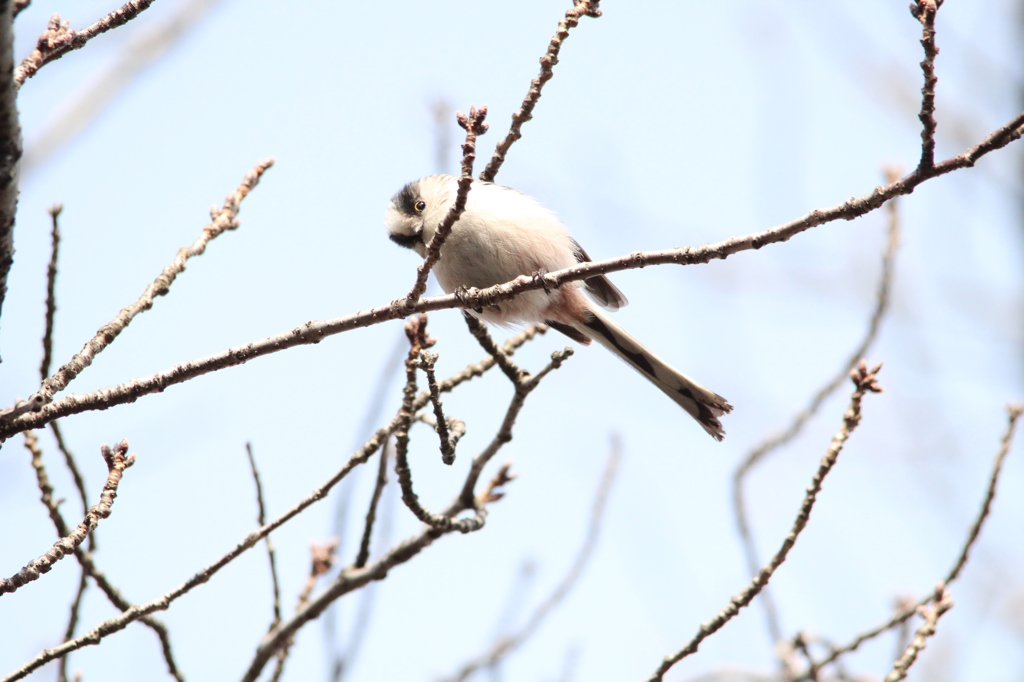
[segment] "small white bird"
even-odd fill
[[[445,241],[433,272],[444,291],[450,294],[463,287],[484,288],[514,280],[517,276],[557,271],[591,259],[552,213],[530,197],[510,188],[487,182],[474,181],[468,194],[466,208]],[[613,311],[627,304],[626,298],[603,274],[581,281],[572,281],[552,291],[532,290],[488,308],[471,311],[479,318],[502,327],[522,323],[543,322],[583,345],[597,341],[631,365],[694,418],[713,437],[720,441],[725,435],[718,418],[733,409],[728,402],[671,367],[601,312],[583,294],[584,289],[600,306]],[[457,177],[435,174],[407,184],[391,199],[384,219],[391,241],[424,256],[438,225],[442,222],[456,199]]]

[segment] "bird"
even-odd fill
[[[480,289],[507,282],[523,275],[531,276],[571,267],[592,260],[552,211],[522,192],[491,182],[472,180],[464,210],[445,241],[432,271],[444,292],[451,294],[467,287]],[[725,432],[718,418],[734,409],[725,399],[673,368],[613,321],[600,307],[612,312],[628,304],[625,296],[605,275],[598,275],[579,281],[568,282],[557,288],[530,290],[491,306],[467,312],[484,321],[502,327],[542,322],[584,346],[596,341],[630,365],[696,420],[707,433],[720,442]],[[408,183],[391,198],[385,213],[385,224],[390,240],[425,257],[428,245],[457,198],[458,178],[440,173]]]

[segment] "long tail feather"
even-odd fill
[[[574,329],[604,346],[631,365],[694,418],[711,436],[720,441],[724,438],[724,430],[718,418],[732,410],[732,406],[723,398],[700,385],[667,364],[604,314],[593,309],[585,322],[573,324]]]

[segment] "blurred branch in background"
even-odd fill
[[[806,408],[797,414],[785,430],[764,440],[749,453],[734,471],[732,492],[735,517],[738,531],[750,574],[756,575],[761,565],[747,512],[743,486],[748,474],[768,456],[794,439],[817,413],[826,400],[840,388],[859,361],[866,356],[876,339],[883,319],[889,306],[896,255],[900,240],[900,224],[897,200],[887,203],[888,221],[887,240],[882,259],[880,277],[875,298],[875,306],[863,338],[836,375],[817,391]],[[765,610],[768,634],[774,647],[783,637],[779,617],[767,585],[761,595],[761,603]],[[890,167],[886,172],[887,181],[891,183],[900,177],[899,170]]]
[[[807,523],[825,478],[834,466],[847,440],[861,422],[861,403],[864,395],[883,391],[876,379],[876,374],[882,368],[880,364],[870,369],[863,361],[849,375],[855,386],[848,408],[843,417],[843,424],[833,438],[814,475],[790,531],[771,561],[761,569],[751,583],[733,598],[713,619],[701,624],[697,633],[682,649],[666,657],[646,682],[660,682],[668,671],[682,659],[695,653],[702,641],[719,630],[753,600],[768,583],[775,572],[785,560]]]
[[[611,450],[598,488],[595,494],[588,526],[582,545],[569,570],[548,597],[537,607],[524,625],[515,632],[499,636],[484,653],[468,661],[452,676],[443,678],[443,682],[464,682],[481,670],[495,671],[503,661],[537,633],[547,616],[557,608],[578,581],[595,549],[598,541],[607,500],[621,459],[622,448],[619,436],[613,434],[611,438]]]
[[[27,144],[22,167],[23,178],[29,178],[94,122],[127,87],[165,56],[195,28],[221,0],[187,0],[180,3],[175,12],[158,23],[141,27],[134,33],[112,63],[96,74],[77,91],[69,95],[43,129]]]

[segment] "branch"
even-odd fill
[[[49,425],[53,432],[58,448],[64,456],[66,464],[71,474],[79,494],[83,512],[83,514],[88,512],[88,501],[84,479],[77,465],[75,458],[65,443],[62,432],[59,425],[59,420],[51,421]],[[89,535],[89,550],[95,550],[96,546],[95,538],[96,534],[95,531]]]
[[[558,62],[558,55],[564,40],[568,37],[570,29],[577,26],[582,15],[597,18],[602,15],[598,5],[601,0],[575,0],[573,8],[567,11],[564,19],[560,21],[556,33],[552,38],[546,52],[540,59],[541,69],[539,75],[533,79],[519,110],[512,115],[512,124],[506,136],[497,146],[485,169],[480,175],[481,180],[489,182],[493,180],[504,162],[505,156],[513,143],[522,137],[521,128],[524,123],[532,119],[533,110],[540,98],[542,88],[553,76],[553,68]]]
[[[13,22],[15,9],[9,0],[1,0],[0,5],[0,151],[0,312],[6,295],[8,274],[13,263],[14,249],[13,235],[19,190],[18,185],[22,152],[21,132],[16,103],[16,87],[13,80],[14,64],[13,50],[14,46]]]
[[[281,607],[280,590],[273,544],[268,535],[265,540],[271,576],[273,600],[273,620],[269,629],[273,629],[281,621]],[[251,470],[256,490],[258,511],[257,516],[257,521],[260,527],[266,526],[265,505],[260,477],[252,450],[251,443],[247,442],[245,447]]]
[[[78,30],[69,28],[69,22],[61,22],[59,14],[54,14],[49,21],[47,29],[40,35],[35,49],[14,72],[14,85],[16,90],[29,78],[33,76],[43,66],[62,57],[69,52],[83,47],[91,39],[114,28],[124,25],[135,18],[152,4],[154,0],[129,0],[123,6],[103,17],[84,29]]]
[[[716,632],[739,613],[740,609],[748,605],[769,581],[774,573],[784,561],[807,523],[824,479],[832,469],[847,439],[861,421],[861,402],[866,393],[883,391],[876,381],[876,375],[882,365],[877,366],[868,371],[866,363],[862,362],[850,375],[855,387],[849,406],[843,418],[843,424],[835,435],[814,476],[791,528],[780,548],[769,563],[763,567],[751,583],[732,599],[726,608],[722,609],[714,618],[702,624],[697,633],[689,643],[677,652],[665,658],[653,674],[648,678],[648,682],[660,682],[665,674],[679,661],[697,651],[701,642]]]
[[[475,159],[475,145],[477,136],[485,134],[489,126],[484,121],[488,108],[484,106],[478,110],[471,106],[468,117],[460,112],[456,112],[458,124],[467,132],[463,146],[462,174],[459,179],[455,201],[443,220],[437,227],[426,249],[424,260],[418,267],[416,280],[406,299],[406,306],[414,305],[426,290],[426,284],[429,273],[440,258],[440,250],[455,224],[464,212],[470,189],[473,181],[472,172]]]
[[[445,416],[440,398],[440,391],[436,381],[434,367],[439,355],[422,351],[417,361],[417,366],[423,370],[427,378],[429,392],[435,419],[434,428],[438,435],[442,457],[442,462],[447,465],[452,465],[455,460],[455,448],[464,431],[464,424],[462,430],[449,433],[449,418]]]
[[[753,449],[733,472],[733,505],[737,526],[750,574],[756,575],[761,565],[746,509],[743,491],[744,480],[756,464],[760,463],[767,455],[791,441],[800,433],[807,422],[814,417],[827,399],[839,389],[860,360],[865,357],[877,337],[881,321],[888,308],[896,254],[900,238],[900,225],[897,200],[892,200],[887,205],[889,220],[887,244],[883,254],[880,277],[875,298],[875,306],[866,331],[860,342],[836,375],[817,391],[807,407],[795,416],[789,426],[782,432],[768,437]],[[782,640],[782,635],[779,619],[770,593],[766,587],[761,596],[761,602],[765,610],[769,634],[773,644]],[[887,168],[886,173],[888,181],[893,183],[899,176],[895,168]]]
[[[1003,464],[1011,446],[1018,420],[1024,411],[1024,405],[1015,403],[1007,406],[1008,424],[1001,440],[1001,446],[996,456],[986,493],[980,510],[970,530],[959,555],[942,584],[945,588],[958,577],[968,558],[970,551],[980,535],[982,527],[989,514],[996,493],[997,483],[1002,470]],[[819,663],[819,667],[834,662],[842,656],[858,649],[861,644],[903,623],[917,613],[918,609],[926,605],[934,599],[934,592],[918,602],[899,610],[886,622],[855,637],[853,641],[841,647],[834,647],[827,657]]]
[[[211,211],[212,222],[205,227],[201,235],[193,244],[178,251],[173,262],[150,284],[135,303],[125,308],[109,323],[103,326],[81,351],[42,384],[39,393],[48,401],[79,375],[130,323],[136,316],[152,308],[156,297],[166,295],[177,276],[183,272],[189,259],[204,253],[208,243],[224,232],[236,229],[239,225],[237,218],[241,202],[255,187],[263,173],[273,165],[273,158],[268,158],[258,163],[244,178],[237,190],[227,196],[222,209],[216,215]]]
[[[335,552],[339,543],[338,537],[323,543],[311,543],[311,567],[303,588],[299,595],[298,600],[297,611],[305,606],[319,578],[331,570],[337,558]],[[289,640],[278,653],[274,670],[268,682],[278,682],[282,675],[293,641]],[[278,619],[271,628],[276,627]]]
[[[921,134],[922,142],[922,150],[919,165],[919,169],[927,169],[933,166],[934,160],[936,122],[934,118],[935,104],[935,87],[937,83],[934,62],[939,51],[935,42],[935,19],[938,8],[942,4],[942,0],[914,0],[915,4],[910,5],[911,13],[922,23],[923,33],[921,42],[926,57],[920,64],[924,77],[924,84],[922,88],[922,102],[919,118],[923,126]]]
[[[70,533],[57,542],[50,551],[30,563],[9,579],[0,580],[0,595],[13,592],[27,583],[36,580],[43,574],[49,572],[53,564],[74,551],[97,525],[100,519],[109,517],[118,486],[125,468],[131,467],[135,460],[135,454],[127,454],[128,442],[124,440],[113,450],[104,444],[101,449],[109,474],[98,504],[90,509],[84,520]]]
[[[56,418],[134,401],[144,395],[163,391],[169,386],[295,346],[319,343],[326,337],[417,313],[443,309],[487,307],[511,298],[525,291],[556,288],[568,282],[587,279],[598,275],[662,264],[692,265],[723,259],[737,253],[785,241],[802,232],[836,220],[852,220],[878,208],[893,198],[911,193],[926,180],[974,165],[983,156],[1007,145],[1024,135],[1024,117],[1022,113],[974,147],[927,170],[917,169],[894,183],[878,187],[871,193],[826,209],[817,209],[794,221],[760,232],[694,248],[685,247],[634,253],[602,261],[581,263],[569,268],[544,274],[525,275],[508,282],[480,290],[472,289],[442,296],[422,298],[410,307],[405,299],[397,299],[389,304],[326,321],[310,321],[288,332],[232,348],[204,358],[183,362],[164,372],[103,389],[83,396],[72,395],[48,405],[20,403],[0,413],[0,440],[25,430],[36,428]]]
[[[64,642],[69,641],[73,636],[83,595],[87,584],[86,579],[91,578],[115,607],[123,611],[130,609],[132,605],[95,565],[90,551],[86,551],[79,545],[73,549],[82,570],[79,586],[72,604]],[[32,455],[32,464],[37,476],[37,484],[40,489],[42,501],[46,507],[59,537],[69,536],[70,532],[59,510],[59,502],[53,500],[53,489],[49,482],[45,467],[42,461],[42,453],[35,435],[31,432],[25,432],[25,444]],[[157,619],[148,616],[143,618],[142,622],[153,630],[159,638],[163,654],[170,674],[181,682],[185,679],[179,671],[174,659],[171,647],[169,633],[165,625]],[[66,655],[62,659],[59,674],[62,680],[66,678]],[[65,455],[70,456],[58,435],[58,442]],[[89,536],[91,550],[95,533],[95,529]],[[56,427],[56,421],[51,425]]]
[[[941,582],[936,590],[934,598],[934,605],[926,611],[922,608],[925,623],[917,630],[914,638],[904,653],[894,664],[893,671],[885,677],[884,682],[898,682],[906,678],[909,668],[913,665],[921,651],[925,648],[928,638],[935,634],[938,619],[952,607],[953,603],[951,598]]]
[[[621,458],[621,445],[617,437],[613,437],[611,451],[597,491],[594,497],[589,524],[581,547],[569,570],[555,589],[537,608],[523,627],[514,634],[499,637],[486,652],[464,664],[459,671],[444,682],[463,682],[481,668],[492,668],[533,636],[546,618],[562,601],[579,579],[597,544],[607,499]]]
[[[54,323],[54,318],[56,310],[55,287],[61,234],[59,229],[58,218],[63,208],[62,204],[54,204],[48,211],[51,217],[52,224],[51,235],[51,257],[47,272],[47,290],[45,324],[45,331],[43,339],[43,357],[40,368],[40,381],[45,381],[49,374],[52,356],[52,339]]]

